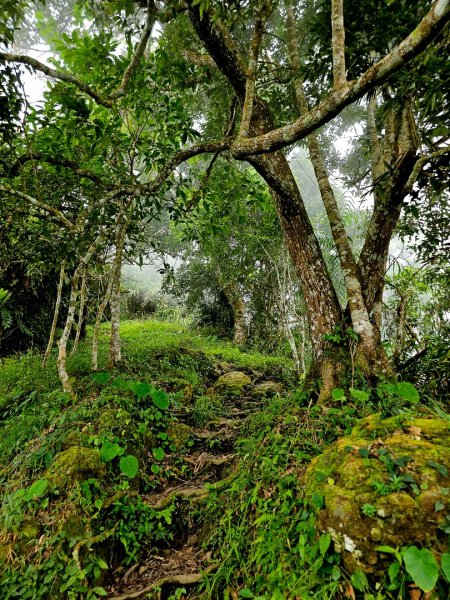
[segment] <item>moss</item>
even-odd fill
[[[177,449],[184,447],[187,443],[192,433],[192,429],[188,426],[182,423],[174,421],[168,425],[167,429],[167,433],[170,439]]]
[[[100,431],[112,431],[127,428],[131,422],[131,417],[130,413],[126,410],[122,408],[110,408],[102,412],[97,422],[99,432]]]
[[[229,396],[239,395],[243,392],[245,387],[249,386],[251,384],[251,380],[249,376],[242,372],[238,371],[231,371],[219,377],[214,386],[216,390],[225,395],[231,395]]]
[[[265,381],[258,384],[254,387],[253,394],[256,397],[260,397],[271,396],[282,393],[284,389],[282,384],[268,380],[270,381]]]
[[[98,450],[94,449],[85,448],[78,446],[74,446],[57,454],[44,476],[52,486],[60,491],[67,491],[75,482],[83,480],[90,477],[102,478],[105,474],[105,465],[101,462]]]
[[[375,548],[380,545],[397,546],[424,544],[440,535],[438,528],[445,519],[445,515],[450,509],[450,497],[441,491],[450,487],[450,433],[447,421],[435,418],[411,418],[402,422],[398,417],[382,420],[379,415],[372,415],[360,422],[350,435],[336,441],[311,462],[305,474],[304,487],[307,497],[318,493],[324,498],[324,507],[317,514],[317,526],[320,531],[328,531],[332,535],[336,550],[342,554],[343,565],[350,572],[361,569],[368,573],[380,573],[386,568],[385,559]],[[392,460],[407,456],[389,471],[383,459],[386,455]],[[364,504],[375,505],[375,514],[370,517],[364,516],[361,510]],[[399,489],[394,488],[393,468]]]

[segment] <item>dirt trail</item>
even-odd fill
[[[189,452],[183,458],[189,469],[191,476],[185,480],[171,478],[163,488],[154,494],[141,496],[144,502],[156,510],[164,509],[175,501],[187,500],[182,511],[188,511],[188,515],[183,514],[183,526],[177,539],[173,540],[171,547],[161,551],[160,555],[151,555],[139,564],[135,564],[125,572],[117,573],[114,582],[108,589],[108,599],[113,600],[127,600],[133,598],[152,598],[163,600],[169,597],[177,587],[187,587],[200,582],[205,572],[210,572],[214,567],[210,553],[206,553],[202,548],[202,534],[208,524],[194,519],[192,515],[200,502],[205,499],[212,490],[225,488],[229,482],[233,464],[235,460],[235,443],[249,416],[262,408],[263,400],[257,401],[250,395],[244,393],[228,404],[226,416],[213,418],[201,428],[192,428],[194,443]],[[189,425],[189,412],[181,411],[177,414],[179,422]]]

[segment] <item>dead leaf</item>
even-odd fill
[[[420,440],[421,438],[421,428],[420,428],[416,426],[412,425],[413,426],[409,426],[406,430],[410,436],[411,435],[415,440]]]

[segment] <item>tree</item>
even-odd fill
[[[319,2],[319,9],[306,1],[299,17],[310,49],[326,47],[318,59],[311,55],[299,71],[297,67],[295,18],[289,5],[274,6],[269,2],[237,4],[205,2],[168,2],[160,12],[151,1],[147,7],[146,22],[140,39],[125,68],[123,62],[113,60],[114,68],[84,74],[84,79],[60,68],[49,67],[32,58],[4,52],[0,55],[6,62],[23,64],[76,87],[99,105],[115,111],[132,89],[147,90],[142,84],[145,71],[153,63],[144,57],[154,19],[186,24],[183,13],[187,11],[190,23],[207,52],[202,68],[217,67],[242,110],[238,132],[233,136],[233,118],[224,137],[214,144],[210,141],[176,153],[177,142],[170,146],[174,158],[163,153],[160,170],[149,190],[167,177],[180,162],[200,153],[230,151],[234,157],[249,162],[269,184],[291,257],[301,284],[307,310],[316,367],[324,382],[324,397],[334,384],[341,366],[327,352],[326,336],[343,320],[342,311],[305,206],[282,149],[308,136],[339,113],[343,108],[379,86],[386,104],[390,86],[400,90],[396,79],[408,63],[426,71],[426,62],[415,58],[428,47],[426,57],[434,56],[430,44],[436,37],[439,45],[445,45],[445,36],[440,33],[449,21],[449,1],[408,3],[408,11],[392,11],[392,18],[385,21],[385,13],[368,23],[362,37],[358,22],[345,19],[343,1]],[[411,187],[411,177],[437,155],[418,155],[410,117],[412,111],[408,97],[403,104],[390,109],[393,137],[388,139],[389,128],[385,124],[385,147],[391,152],[387,174],[390,181],[385,186],[385,172],[376,175],[378,195],[365,246],[358,262],[352,253],[333,194],[329,192],[319,147],[314,160],[346,284],[350,324],[359,337],[358,353],[367,375],[392,374],[392,370],[380,345],[378,310],[386,252],[404,198]],[[290,22],[289,51],[278,40],[277,23],[287,18]],[[285,75],[285,87],[280,95],[280,83],[268,67],[273,56]],[[317,44],[309,24],[314,18],[324,44]],[[171,83],[186,83],[186,66],[183,76],[171,69]],[[73,70],[82,70],[81,62],[65,56],[66,65]],[[361,10],[376,15],[376,3],[367,1]],[[148,114],[149,98],[144,97],[139,114]],[[291,97],[296,99],[280,112],[280,101]],[[258,85],[262,74],[266,77],[268,94]],[[165,81],[157,71],[154,80],[159,85]],[[349,16],[355,7],[349,0],[346,4]],[[130,14],[135,6],[128,1],[126,11]],[[166,64],[180,65],[180,60],[166,60]],[[378,244],[377,231],[382,231],[382,243]],[[348,31],[350,43],[346,45],[345,36]],[[323,27],[323,18],[332,26]],[[119,8],[113,2],[111,13]],[[399,169],[400,161],[409,167]],[[373,134],[373,152],[377,145]],[[316,101],[311,110],[307,103]],[[434,152],[446,153],[445,147]],[[75,48],[73,57],[81,55]],[[380,88],[389,79],[388,87]]]

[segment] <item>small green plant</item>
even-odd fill
[[[362,514],[368,517],[371,517],[375,516],[376,512],[376,508],[373,504],[365,503],[361,508],[361,510]]]

